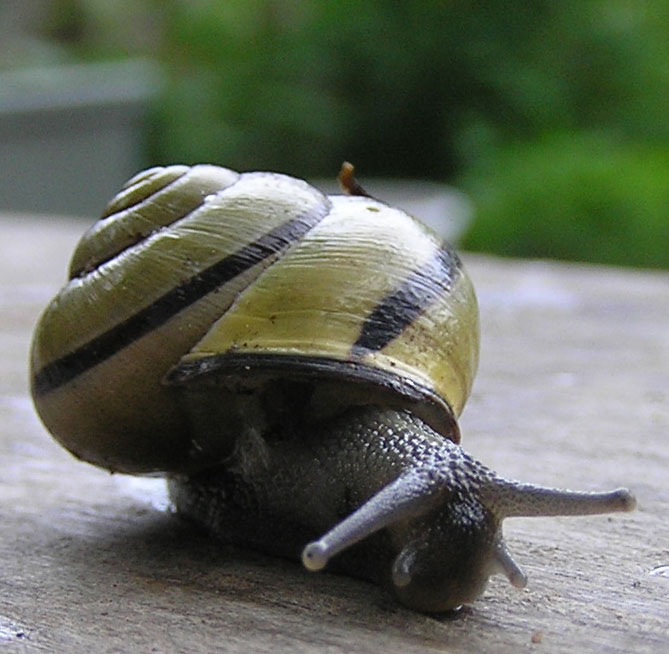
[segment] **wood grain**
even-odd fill
[[[375,586],[347,578],[305,572],[297,564],[222,546],[183,524],[167,510],[161,481],[110,475],[73,459],[50,439],[34,414],[27,390],[27,354],[31,332],[39,312],[64,280],[66,263],[84,224],[57,218],[2,216],[3,239],[0,244],[0,344],[3,366],[0,381],[0,584],[0,644],[6,652],[368,652],[666,652],[669,648],[669,578],[648,573],[669,561],[669,528],[666,518],[669,490],[669,274],[464,256],[480,298],[483,340],[480,372],[462,422],[464,447],[504,475],[547,484],[596,490],[628,485],[636,492],[640,505],[636,513],[601,517],[509,520],[504,529],[510,547],[530,578],[528,589],[516,591],[501,577],[494,577],[484,597],[454,616],[428,617],[404,610]]]

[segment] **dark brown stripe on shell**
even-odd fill
[[[444,247],[439,248],[427,263],[413,272],[397,289],[382,300],[363,323],[360,335],[353,346],[353,352],[368,351],[379,351],[398,336],[432,303],[441,296],[449,292],[455,279],[460,275],[461,263],[455,251]]]
[[[37,372],[33,380],[33,392],[38,395],[44,394],[65,384],[87,370],[108,359],[121,350],[165,323],[180,312],[245,271],[273,255],[284,251],[293,243],[300,239],[327,215],[330,203],[324,202],[318,210],[298,217],[284,223],[190,278],[166,293],[151,304],[74,351],[47,365]]]

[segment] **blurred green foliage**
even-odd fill
[[[469,192],[478,211],[465,246],[506,254],[550,257],[669,268],[669,124],[667,106],[669,94],[669,0],[506,0],[401,0],[54,0],[42,26],[43,34],[84,58],[144,55],[159,59],[166,71],[165,91],[156,103],[149,161],[213,161],[241,169],[276,169],[302,176],[333,175],[344,158],[355,162],[362,177],[381,175],[435,179],[454,182]]]
[[[477,202],[477,218],[465,238],[463,245],[474,250],[490,251],[505,255],[554,258],[648,267],[669,267],[669,149],[637,144],[619,145],[599,134],[554,134],[531,142],[506,147],[475,170],[466,172],[466,183]]]

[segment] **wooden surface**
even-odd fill
[[[667,274],[464,256],[479,293],[483,332],[480,374],[462,420],[463,442],[470,451],[504,475],[541,483],[595,490],[627,485],[636,492],[640,506],[635,513],[582,518],[508,520],[504,528],[510,548],[529,576],[529,588],[517,592],[501,577],[493,577],[485,596],[455,616],[436,618],[405,611],[375,586],[346,578],[305,572],[297,564],[228,548],[188,529],[167,511],[161,481],[110,475],[73,459],[51,440],[35,416],[27,391],[27,353],[31,331],[39,312],[64,280],[66,263],[83,223],[2,216],[0,294],[2,375],[0,379],[0,646],[3,652],[400,652],[669,652],[669,577],[649,574],[659,566],[669,565],[669,443],[669,278]]]

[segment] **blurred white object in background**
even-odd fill
[[[144,165],[142,154],[145,119],[150,101],[156,94],[160,81],[157,67],[144,59],[127,61],[20,69],[0,73],[0,210],[6,210],[97,217],[122,183]]]

